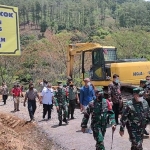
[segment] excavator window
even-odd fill
[[[83,77],[87,77],[87,75],[90,77],[91,80],[96,81],[102,81],[109,80],[111,76],[111,69],[109,64],[111,63],[109,62],[113,62],[117,60],[116,49],[114,48],[99,48],[92,50],[90,55],[89,54],[87,58],[86,55],[87,52],[83,52],[82,55],[82,69]],[[87,74],[87,67],[88,67],[89,73]],[[92,54],[92,57],[89,56],[91,56]],[[92,62],[89,61],[91,60]]]
[[[117,59],[116,48],[103,48],[103,52],[105,61],[116,61]]]

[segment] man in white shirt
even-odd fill
[[[51,87],[51,84],[48,82],[46,87],[44,87],[41,93],[41,100],[40,100],[43,105],[43,118],[44,120],[47,113],[48,111],[48,120],[51,119],[51,115],[52,103],[54,97],[53,90]]]

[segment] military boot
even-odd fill
[[[64,122],[67,124],[68,124],[68,122],[66,118],[64,118],[63,121]]]
[[[63,125],[62,124],[62,121],[59,121],[59,126]]]

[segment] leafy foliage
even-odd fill
[[[84,42],[97,42],[103,45],[107,45],[116,46],[118,50],[118,58],[137,58],[144,57],[150,60],[150,34],[149,36],[150,28],[150,2],[146,2],[142,0],[92,0],[31,0],[0,0],[0,4],[6,5],[10,5],[19,7],[19,11],[21,35],[20,34],[21,42],[22,55],[16,58],[4,56],[0,60],[0,81],[6,80],[10,83],[14,82],[15,80],[19,80],[23,82],[29,82],[31,79],[37,83],[43,78],[46,78],[55,84],[58,79],[65,81],[66,79],[66,52],[69,43]],[[75,83],[80,84],[81,56],[76,56],[74,64],[74,73]],[[41,37],[40,31],[42,35]]]

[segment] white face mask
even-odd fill
[[[92,85],[90,84],[92,83],[88,82],[88,86]]]
[[[143,97],[139,97],[138,100],[141,102],[143,102],[144,98],[143,100]]]

